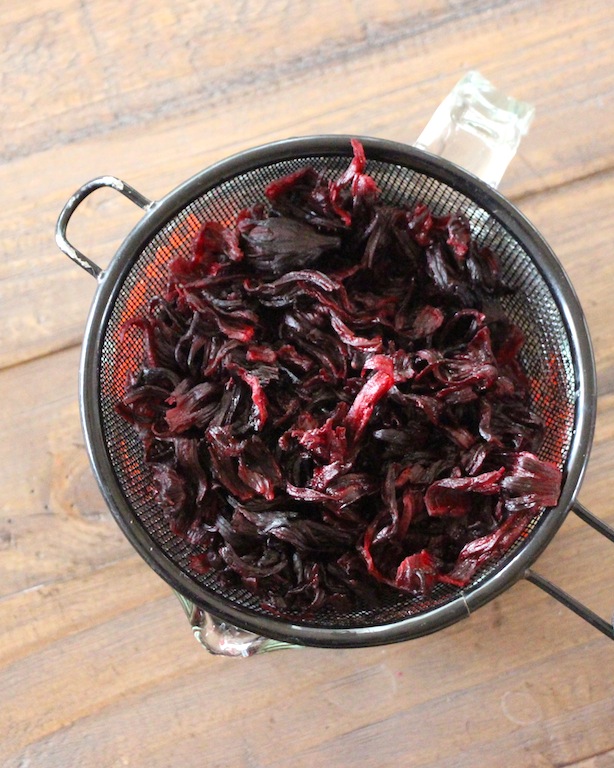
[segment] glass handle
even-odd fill
[[[264,637],[239,628],[221,620],[197,606],[190,600],[175,590],[176,595],[184,610],[196,639],[204,648],[212,654],[233,657],[247,657],[266,652],[276,650],[302,647]]]
[[[516,152],[521,139],[527,133],[535,113],[534,106],[503,94],[478,72],[472,70],[460,80],[437,109],[415,143],[416,147],[448,159],[472,173],[493,187],[497,187],[505,171]]]

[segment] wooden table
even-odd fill
[[[437,104],[466,70],[476,68],[503,90],[536,105],[537,117],[501,188],[537,226],[557,253],[575,286],[591,329],[599,379],[598,427],[580,499],[605,521],[614,522],[611,485],[614,474],[614,330],[612,322],[614,215],[614,12],[607,0],[488,0],[403,2],[399,0],[289,0],[197,1],[36,0],[3,3],[0,13],[2,107],[0,139],[0,390],[1,396],[0,491],[0,763],[8,768],[95,766],[282,768],[286,766],[449,767],[479,766],[607,768],[614,765],[614,657],[612,642],[524,580],[465,620],[427,637],[391,646],[339,651],[308,649],[271,653],[245,660],[210,656],[194,641],[175,596],[132,550],[104,505],[88,463],[79,421],[77,385],[80,346],[95,283],[59,253],[52,239],[56,218],[67,197],[85,180],[104,173],[116,174],[154,200],[210,163],[249,146],[293,135],[327,132],[373,135],[412,143]],[[571,515],[540,559],[537,568],[606,617],[614,610],[613,547]],[[110,192],[100,192],[85,203],[70,230],[71,239],[96,262],[105,265],[141,213]]]

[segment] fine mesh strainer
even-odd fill
[[[532,384],[532,406],[545,423],[546,438],[539,457],[555,463],[563,472],[563,487],[557,507],[537,513],[508,551],[488,562],[464,589],[439,583],[428,598],[403,595],[372,608],[323,612],[315,618],[275,617],[260,607],[258,600],[244,589],[220,586],[214,574],[201,575],[190,569],[191,550],[184,540],[170,532],[162,510],[151,491],[152,479],[134,429],[116,413],[115,404],[123,396],[127,371],[138,370],[143,354],[141,333],[121,337],[120,329],[126,319],[142,312],[152,297],[164,291],[168,259],[188,253],[200,221],[231,221],[238,210],[264,199],[264,187],[273,180],[308,164],[333,179],[347,167],[352,152],[348,136],[320,136],[286,140],[238,154],[200,173],[154,204],[115,177],[101,177],[83,186],[68,202],[58,221],[58,244],[68,255],[100,281],[86,329],[81,370],[81,408],[86,442],[96,477],[110,509],[126,536],[145,561],[175,589],[199,620],[225,627],[247,647],[255,638],[329,647],[363,646],[394,642],[432,632],[463,618],[523,576],[536,583],[613,639],[613,626],[529,569],[571,509],[613,541],[614,532],[574,500],[586,466],[594,425],[596,398],[594,362],[584,317],[573,288],[550,248],[524,217],[510,203],[488,185],[449,162],[413,147],[377,139],[361,138],[368,160],[367,172],[374,177],[386,203],[397,204],[423,201],[438,214],[461,209],[469,219],[476,240],[499,254],[505,281],[516,289],[505,301],[505,310],[527,337],[521,361]],[[82,200],[99,187],[113,187],[146,211],[104,272],[67,242],[66,224]]]

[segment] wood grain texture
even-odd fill
[[[256,50],[271,51],[261,67],[245,66],[245,55],[226,56],[217,68],[204,61],[188,76],[180,67],[175,78],[150,73],[142,53],[159,18],[167,18],[167,35],[158,41],[160,60],[170,47],[169,66],[181,55],[186,34],[195,40],[210,34],[206,16],[180,18],[157,11],[151,19],[128,4],[87,3],[87,13],[69,2],[64,13],[55,13],[60,28],[43,32],[54,52],[55,67],[34,56],[29,82],[38,82],[25,115],[24,100],[13,87],[0,140],[7,161],[0,169],[0,250],[12,256],[0,261],[0,366],[5,366],[78,343],[93,290],[92,282],[56,251],[51,235],[59,210],[73,190],[89,178],[110,172],[133,184],[147,196],[157,200],[185,179],[218,159],[250,146],[291,135],[330,132],[374,135],[413,142],[436,105],[468,66],[480,68],[504,89],[536,104],[540,116],[506,177],[504,191],[514,198],[599,172],[611,166],[614,156],[614,140],[605,111],[612,102],[614,79],[609,62],[612,21],[600,5],[509,3],[488,5],[427,4],[417,15],[403,4],[359,4],[361,24],[351,24],[352,14],[322,11],[328,22],[317,36],[307,31],[313,12],[288,27],[302,42],[294,57],[284,44],[286,15],[263,23],[255,3],[245,3],[246,26],[254,30]],[[101,193],[80,210],[72,230],[74,243],[96,262],[104,266],[139,217],[139,211],[110,193]],[[96,16],[95,28],[106,44],[83,46],[85,18]],[[49,70],[66,73],[55,90],[44,87]],[[220,86],[213,93],[193,82],[194,71]],[[82,97],[59,98],[76,77]],[[104,89],[97,80],[107,69],[122,71],[124,78],[106,76]],[[92,61],[83,69],[77,51],[84,47]],[[217,18],[226,18],[225,41],[236,27],[220,10]],[[18,62],[5,54],[10,73]],[[38,17],[14,24],[43,24]],[[557,20],[557,34],[552,35],[551,20]],[[54,310],[61,296],[63,313]],[[65,45],[75,37],[75,51]],[[40,227],[24,227],[35,220]]]
[[[52,238],[62,204],[80,184],[97,175],[113,172],[156,200],[201,168],[245,148],[287,136],[327,132],[372,135],[412,142],[442,97],[468,68],[479,69],[504,90],[536,104],[537,118],[501,186],[553,246],[577,292],[591,332],[598,376],[598,410],[594,444],[579,497],[587,507],[614,526],[610,479],[614,476],[614,327],[612,322],[614,201],[614,9],[607,1],[458,0],[313,0],[174,1],[34,0],[0,7],[0,80],[4,102],[0,120],[0,575],[0,765],[4,768],[64,768],[68,766],[175,768],[294,768],[403,765],[412,768],[611,768],[614,764],[614,656],[611,642],[524,580],[464,621],[428,637],[392,646],[346,651],[302,649],[237,660],[209,656],[194,640],[179,604],[164,583],[135,554],[115,524],[92,475],[81,431],[77,389],[80,346],[96,282],[58,253]],[[614,610],[614,559],[611,545],[571,514],[534,567],[606,617]],[[74,243],[104,267],[142,213],[118,195],[103,190],[83,203],[68,232]]]

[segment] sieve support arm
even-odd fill
[[[612,542],[614,543],[614,529],[603,521],[598,518],[594,515],[579,502],[575,502],[571,510],[581,519]]]
[[[614,615],[610,622],[600,616],[548,579],[528,568],[524,575],[527,580],[540,588],[608,637],[614,641]],[[581,504],[577,502],[573,505],[572,510],[577,516],[610,541],[614,543],[614,529],[594,515]]]
[[[102,188],[109,188],[121,193],[142,209],[147,210],[154,204],[130,185],[114,176],[102,176],[91,180],[82,185],[68,200],[62,210],[57,220],[55,238],[59,249],[80,267],[97,279],[102,275],[102,268],[96,264],[70,243],[67,236],[67,227],[70,220],[81,203],[93,192]]]

